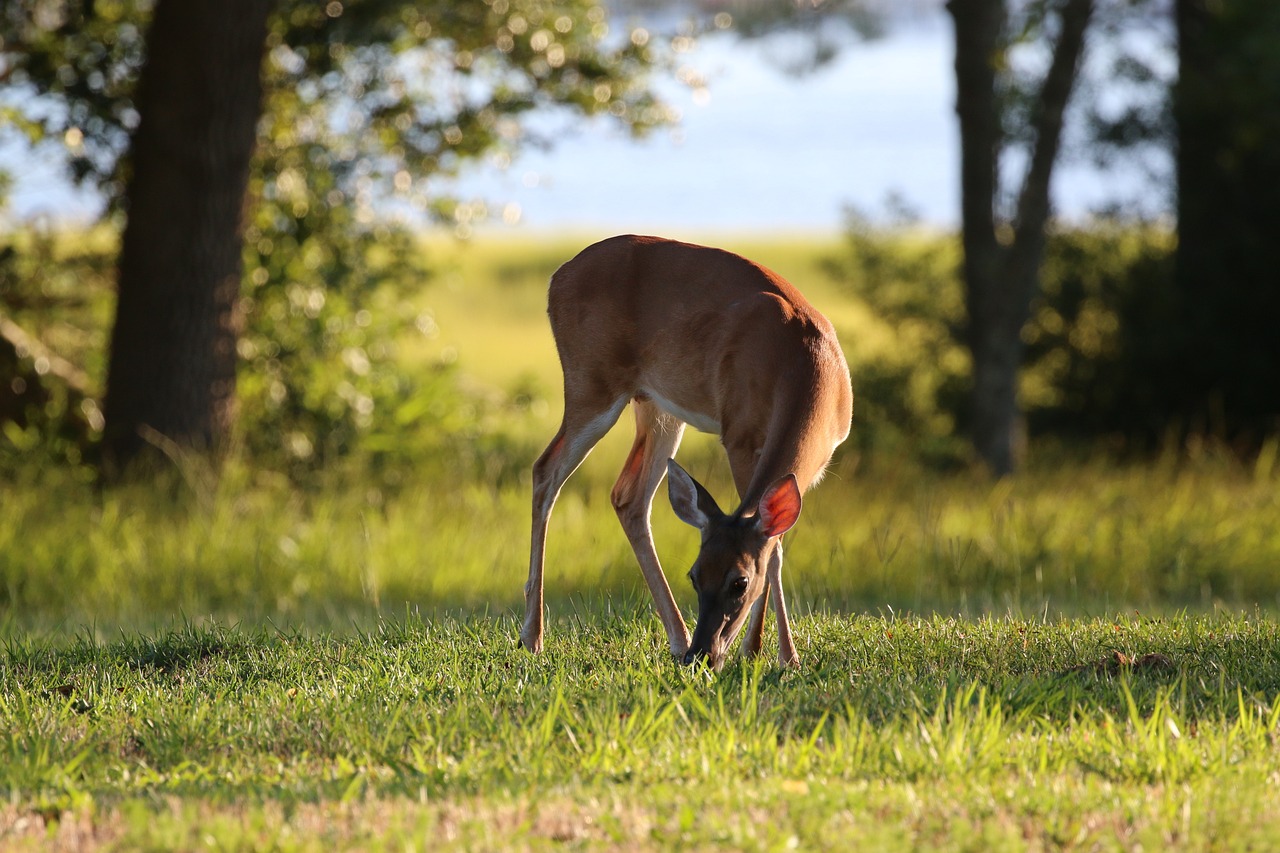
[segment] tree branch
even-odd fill
[[[61,380],[66,386],[83,397],[92,398],[90,378],[85,373],[72,363],[55,354],[38,339],[4,315],[0,313],[0,338],[7,342],[19,353],[24,353],[33,360],[43,359],[47,365],[47,372]]]
[[[1051,62],[1038,98],[1039,109],[1033,120],[1034,144],[1019,196],[1015,220],[1015,250],[1029,251],[1037,258],[1040,252],[1033,250],[1043,239],[1044,226],[1048,218],[1050,182],[1061,141],[1064,114],[1077,74],[1077,67],[1083,51],[1084,36],[1093,7],[1093,0],[1064,0],[1060,15],[1060,31]]]

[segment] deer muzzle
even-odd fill
[[[723,666],[728,651],[744,624],[746,612],[745,607],[742,612],[736,614],[714,613],[700,615],[688,650],[683,658],[684,665],[692,665],[701,660],[714,670],[719,671]]]

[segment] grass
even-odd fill
[[[1209,458],[1150,466],[1066,465],[995,485],[972,476],[840,469],[813,494],[788,552],[787,571],[803,668],[733,661],[718,677],[674,665],[608,502],[608,471],[586,471],[566,490],[552,524],[547,652],[535,659],[514,647],[527,544],[527,485],[415,480],[393,495],[327,488],[308,494],[234,466],[217,489],[178,506],[158,491],[96,493],[70,480],[0,485],[0,564],[5,620],[0,626],[0,849],[397,848],[529,849],[542,847],[799,849],[1257,848],[1277,807],[1280,626],[1275,620],[1275,475]],[[655,511],[660,553],[676,579],[697,543],[661,504]],[[693,596],[676,580],[676,596],[689,607]]]
[[[301,491],[259,472],[233,466],[218,487],[177,508],[165,490],[140,489],[103,493],[48,471],[38,483],[0,482],[0,606],[17,627],[95,624],[106,634],[182,613],[256,623],[268,619],[330,626],[403,614],[407,606],[427,613],[484,611],[498,616],[520,610],[527,566],[529,495],[526,473],[495,483],[449,471],[417,473],[396,491],[339,483]],[[866,465],[846,456],[807,499],[799,527],[788,537],[787,582],[793,607],[977,615],[986,613],[1093,615],[1134,607],[1148,612],[1260,609],[1272,613],[1280,602],[1280,497],[1274,472],[1250,471],[1220,458],[1124,466],[1102,460],[1033,469],[1017,480],[993,483],[967,472],[944,475]],[[640,595],[641,577],[609,502],[609,486],[625,452],[605,449],[568,483],[553,515],[548,550],[547,593],[554,609],[562,612],[574,599]],[[680,601],[693,605],[683,576],[698,548],[697,533],[677,520],[661,494],[654,507],[655,539]],[[694,451],[681,459],[722,499],[731,492],[722,457]]]
[[[674,665],[607,496],[630,439],[628,422],[610,434],[566,487],[553,516],[548,552],[548,652],[535,658],[513,647],[528,551],[529,466],[559,421],[558,370],[544,316],[545,277],[589,239],[426,243],[442,272],[423,292],[439,331],[404,347],[411,364],[454,359],[474,391],[524,403],[493,408],[490,458],[427,460],[389,485],[352,463],[319,475],[304,488],[235,460],[216,483],[188,470],[187,481],[99,492],[70,471],[32,468],[0,484],[0,849],[412,849],[647,848],[818,849],[1242,849],[1265,847],[1280,798],[1276,734],[1280,711],[1280,476],[1274,444],[1249,465],[1203,444],[1143,464],[1040,448],[1018,478],[994,483],[970,471],[931,471],[904,457],[843,449],[788,540],[786,576],[803,668],[734,660],[719,676]],[[819,274],[831,242],[776,240],[726,243],[791,277],[834,319],[846,341],[892,336]],[[694,603],[683,577],[698,541],[659,498],[653,515],[657,545],[680,602]],[[679,457],[725,503],[731,490],[722,454],[711,437],[689,435]]]
[[[596,609],[551,623],[547,653],[535,658],[513,647],[514,620],[405,618],[344,634],[186,624],[153,634],[127,634],[111,641],[13,636],[0,659],[0,784],[9,796],[0,810],[0,845],[10,848],[60,844],[107,849],[266,847],[284,849],[550,846],[787,848],[1213,848],[1260,843],[1280,796],[1271,780],[1280,769],[1274,738],[1280,707],[1280,628],[1257,616],[1066,620],[903,618],[814,615],[800,622],[804,669],[782,673],[768,663],[734,661],[718,676],[675,666],[663,650],[657,620],[644,613]],[[1130,660],[1158,652],[1160,665],[1116,665],[1118,651]]]

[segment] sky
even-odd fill
[[[491,171],[462,180],[462,191],[518,203],[523,225],[538,228],[609,224],[621,229],[661,226],[712,230],[837,228],[845,204],[877,209],[891,191],[901,194],[929,220],[951,221],[958,206],[955,164],[956,136],[947,31],[939,26],[921,26],[888,39],[852,46],[830,67],[799,77],[787,75],[769,55],[776,47],[719,36],[705,37],[688,60],[709,84],[703,95],[675,86],[663,86],[665,96],[681,113],[680,125],[636,143],[605,122],[592,122],[548,152],[533,152],[516,160],[505,173]]]

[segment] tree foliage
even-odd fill
[[[296,167],[298,157],[311,166],[330,169],[350,198],[373,199],[354,182],[408,171],[414,179],[391,190],[408,199],[429,180],[453,173],[464,163],[489,154],[500,162],[520,145],[549,143],[525,122],[531,111],[561,106],[584,115],[608,114],[639,133],[671,118],[648,87],[648,72],[664,59],[659,42],[613,31],[604,7],[589,0],[497,0],[460,4],[439,0],[350,0],[346,3],[281,0],[271,18],[263,77],[267,100],[263,162]],[[135,85],[145,57],[145,35],[153,0],[106,0],[82,4],[24,0],[0,12],[0,70],[11,93],[5,113],[33,143],[64,147],[76,178],[103,188],[109,200],[119,200],[130,132],[136,127]]]
[[[799,75],[818,70],[832,62],[853,38],[869,40],[882,36],[885,30],[885,8],[867,0],[809,0],[805,2],[783,3],[766,0],[738,0],[726,3],[703,0],[697,4],[702,14],[718,28],[731,28],[734,34],[744,39],[761,39],[783,33],[788,37],[771,51],[772,60],[788,73]]]
[[[1110,97],[1102,97],[1096,74],[1089,100],[1087,150],[1094,161],[1148,172],[1148,202],[1121,210],[1177,214],[1177,262],[1159,265],[1165,278],[1123,317],[1122,337],[1145,355],[1144,381],[1124,394],[1136,415],[1128,429],[1169,434],[1208,432],[1247,451],[1280,426],[1280,401],[1273,378],[1280,369],[1280,351],[1271,327],[1280,307],[1275,280],[1280,210],[1280,111],[1280,6],[1268,0],[1132,0],[1101,4],[1097,24],[1107,47],[1102,70]]]
[[[84,461],[85,437],[102,430],[103,418],[97,399],[105,372],[104,360],[113,275],[111,254],[115,244],[99,231],[69,240],[38,227],[0,236],[0,469],[7,469],[27,454],[74,466]]]

